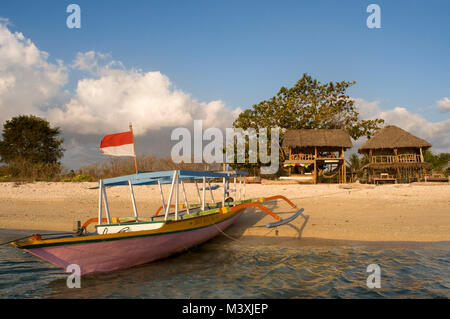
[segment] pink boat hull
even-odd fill
[[[202,228],[188,231],[160,235],[90,243],[44,247],[25,250],[60,267],[66,269],[69,264],[77,264],[80,268],[82,275],[111,271],[128,268],[158,260],[183,251],[189,248],[202,243],[218,235],[222,229],[223,230],[230,226],[243,212],[239,212],[234,216],[219,223]]]

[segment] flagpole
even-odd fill
[[[133,132],[132,123],[130,122],[129,126],[133,141],[133,145],[134,159],[136,174],[138,174],[137,158],[136,157],[135,145]]]

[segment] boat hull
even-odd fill
[[[125,238],[119,240],[90,242],[66,245],[58,245],[23,249],[30,253],[50,262],[55,265],[66,269],[68,265],[75,264],[79,266],[81,271],[81,275],[105,272],[128,268],[158,260],[183,251],[189,248],[202,243],[216,236],[231,225],[244,211],[240,211],[232,216],[217,223],[214,223],[204,227],[148,236]]]

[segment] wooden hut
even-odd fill
[[[300,129],[298,130],[288,130],[284,135],[282,146],[287,158],[282,164],[284,168],[288,169],[289,178],[304,181],[309,181],[316,184],[319,176],[328,177],[330,178],[336,176],[339,183],[346,183],[346,162],[344,156],[344,151],[353,146],[349,135],[345,130],[339,129]]]
[[[363,167],[369,182],[376,183],[385,181],[400,182],[405,182],[420,181],[425,175],[427,170],[431,169],[431,164],[424,161],[423,152],[427,149],[431,147],[431,144],[424,140],[415,136],[396,126],[390,125],[382,129],[378,132],[362,146],[357,151],[368,156],[369,163]]]

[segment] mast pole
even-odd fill
[[[175,220],[178,220],[179,206],[179,184],[178,169],[175,174],[176,174],[175,187]]]
[[[133,132],[132,123],[130,122],[129,126],[133,141],[133,148],[134,158],[134,162],[135,166],[136,174],[138,174],[138,170],[136,154],[135,147],[134,136]]]
[[[99,182],[99,200],[98,217],[98,224],[101,225],[102,223],[102,210],[103,192],[103,182],[102,178]]]
[[[203,176],[203,182],[202,199],[202,211],[205,211],[205,204],[206,188],[206,178],[207,177]]]

